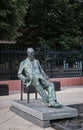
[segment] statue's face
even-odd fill
[[[32,48],[28,48],[27,50],[27,54],[30,59],[33,60],[34,58],[34,50]]]

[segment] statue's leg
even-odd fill
[[[56,97],[55,89],[54,88],[54,84],[48,80],[41,80],[41,81],[43,88],[47,90],[48,92],[48,104],[49,102],[48,106],[51,107],[57,107],[55,108],[61,107],[61,104],[58,103]]]
[[[41,81],[43,88],[47,90],[48,92],[48,99],[49,103],[51,101],[57,101],[56,96],[55,89],[54,88],[54,84],[48,80],[41,80]]]
[[[52,101],[57,101],[56,95],[54,87],[54,84],[53,83],[49,81],[49,84],[47,88],[48,94],[49,102]]]
[[[48,97],[45,91],[39,82],[36,82],[35,85],[35,87],[38,93],[39,93],[43,100],[43,102],[48,103]]]
[[[49,85],[47,89],[48,89],[48,92],[49,102],[48,106],[50,107],[54,107],[58,108],[62,106],[62,105],[57,102],[56,94],[55,93],[54,84],[53,83],[49,81]]]

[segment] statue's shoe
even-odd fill
[[[60,103],[56,102],[49,102],[48,106],[51,107],[60,108],[62,105]]]

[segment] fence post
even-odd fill
[[[46,71],[46,47],[44,45],[44,53],[43,51],[44,57],[44,71]]]
[[[53,55],[51,54],[51,61],[50,61],[51,62],[50,64],[51,64],[51,78],[53,78]],[[52,53],[52,52],[51,52]]]
[[[82,45],[82,77],[83,75],[83,43]]]

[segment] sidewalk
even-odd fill
[[[20,92],[10,92],[10,94],[6,96],[0,96],[0,130],[36,130],[34,129],[39,130],[44,130],[44,128],[42,128],[22,118],[9,110],[9,108],[12,102],[12,100],[19,99],[20,101]],[[83,103],[83,86],[76,86],[72,87],[72,86],[70,87],[63,87],[61,91],[57,91],[56,94],[58,102],[59,102],[64,105],[78,104]],[[49,127],[50,128],[45,128],[45,130],[54,130],[53,128]],[[31,93],[30,98],[33,98],[34,94],[32,94]],[[26,98],[26,94],[24,94],[24,98]]]

